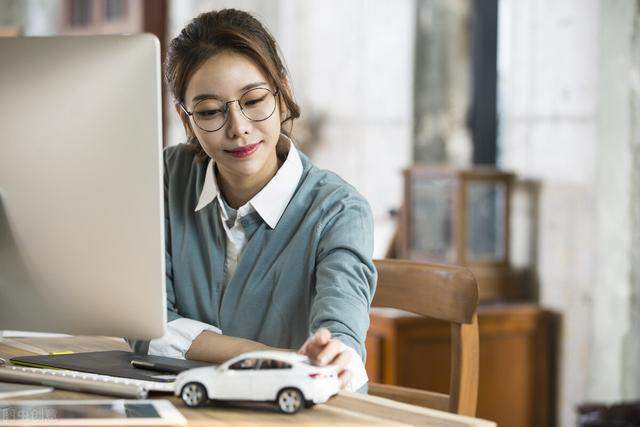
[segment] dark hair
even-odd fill
[[[300,109],[294,100],[288,81],[287,71],[281,57],[279,49],[273,37],[259,21],[249,13],[234,9],[224,9],[219,11],[213,11],[201,14],[192,20],[170,43],[166,59],[165,76],[176,103],[182,103],[189,80],[198,68],[211,57],[224,51],[232,51],[246,56],[258,66],[278,93],[282,103],[286,106],[287,114],[282,123],[291,122],[300,116]],[[188,138],[188,142],[201,158],[206,158],[207,156],[188,125],[188,118],[184,112],[179,110]],[[282,129],[283,133],[290,136],[286,130]]]

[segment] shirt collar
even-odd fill
[[[254,196],[248,203],[272,229],[276,226],[293,195],[302,175],[303,168],[299,153],[289,138],[289,151],[286,159],[274,176],[261,191]],[[214,171],[215,160],[210,159],[206,170],[204,182],[198,203],[195,209],[196,212],[202,209],[214,200],[219,194],[219,188]],[[220,204],[222,215],[226,217],[226,212]],[[243,210],[241,206],[238,212]]]
[[[214,167],[215,163],[212,158],[210,159],[206,170],[205,177],[202,189],[197,206],[196,205],[195,211],[197,212],[202,209],[214,200],[219,193],[216,177],[215,179]]]

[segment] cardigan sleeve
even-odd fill
[[[373,217],[368,203],[358,194],[350,194],[332,205],[325,214],[317,230],[320,235],[317,252],[315,278],[315,295],[312,302],[310,317],[310,334],[322,327],[326,327],[334,337],[355,350],[363,361],[365,360],[365,340],[369,322],[369,311],[376,285],[377,275],[372,259],[373,249]]]

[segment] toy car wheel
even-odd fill
[[[182,389],[181,394],[181,398],[184,403],[189,407],[197,407],[202,405],[205,401],[207,396],[205,387],[201,384],[196,382],[192,382],[185,385]]]
[[[277,403],[281,411],[288,414],[293,414],[297,412],[302,408],[304,404],[304,400],[302,394],[298,389],[292,388],[285,388],[278,393],[277,399]]]

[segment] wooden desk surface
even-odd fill
[[[342,392],[325,404],[316,406],[293,415],[282,414],[272,405],[231,405],[225,406],[213,405],[199,409],[187,409],[178,398],[164,394],[152,394],[150,398],[169,399],[187,419],[190,426],[245,426],[258,425],[275,426],[293,424],[304,426],[411,426],[456,427],[493,427],[495,423],[474,418],[463,417],[443,412],[401,403],[372,396],[346,392]],[[102,337],[66,337],[64,338],[24,338],[16,339],[0,338],[0,357],[7,360],[12,357],[21,355],[44,354],[50,351],[75,351],[128,350],[128,346],[122,340]],[[51,399],[96,399],[97,395],[59,390],[52,393],[37,395],[28,398]]]

